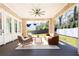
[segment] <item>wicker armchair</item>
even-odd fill
[[[18,36],[18,42],[22,44],[23,47],[24,45],[29,44],[33,42],[32,37],[26,38],[21,37],[23,36]],[[25,39],[26,39],[26,40],[25,41]]]

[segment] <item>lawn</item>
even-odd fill
[[[69,44],[75,47],[77,47],[77,38],[74,38],[62,35],[59,35],[59,40],[60,40]],[[41,37],[45,37],[47,35],[45,34],[33,34],[33,36],[38,36],[39,35]]]
[[[33,36],[45,37],[47,35],[45,34],[33,34]]]
[[[74,38],[62,35],[59,35],[59,38],[60,40],[65,42],[75,47],[77,47],[77,38]]]

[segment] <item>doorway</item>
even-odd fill
[[[0,45],[4,44],[3,33],[3,24],[2,17],[2,13],[0,13]]]

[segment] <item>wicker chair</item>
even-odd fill
[[[21,37],[23,36],[18,36],[18,42],[22,44],[22,46],[26,45],[27,44],[31,44],[33,42],[32,37],[26,38]],[[27,40],[24,40],[25,39]]]

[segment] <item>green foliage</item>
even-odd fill
[[[41,23],[41,25],[37,26],[36,25],[36,30],[47,30],[48,28],[48,24],[46,23]]]
[[[63,20],[61,16],[59,19],[59,24],[57,24],[57,28],[59,29],[59,28],[63,29],[64,28],[74,28],[78,27],[78,13],[76,5],[74,8],[74,13],[67,16],[68,21],[65,21],[65,23],[60,22]],[[61,21],[61,19],[62,19],[62,20]],[[60,25],[60,23],[61,23],[61,24]]]
[[[63,23],[61,26],[62,30],[63,28],[67,28],[68,26],[68,24],[67,23]]]

